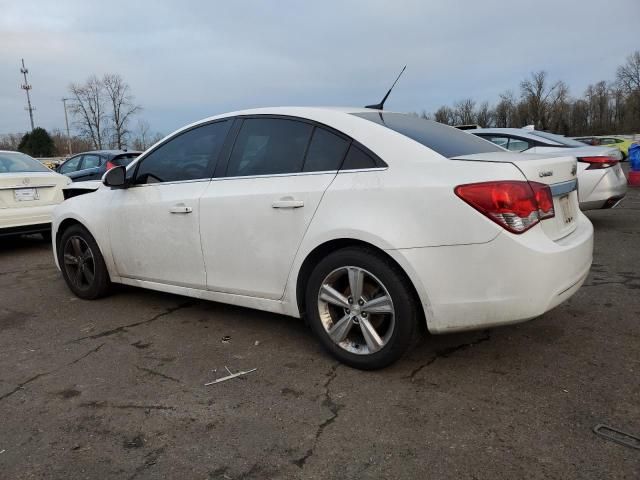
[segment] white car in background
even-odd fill
[[[68,199],[53,211],[54,256],[70,289],[80,298],[91,299],[106,295],[114,282],[305,318],[325,348],[343,363],[362,369],[381,368],[396,360],[408,348],[422,321],[433,334],[467,330],[518,322],[537,317],[572,296],[584,282],[592,262],[593,226],[578,208],[574,157],[514,154],[459,130],[410,115],[355,108],[283,107],[241,111],[209,118],[180,129],[149,149],[126,168],[117,167],[104,174],[103,182]]]
[[[468,132],[490,141],[508,150],[517,152],[572,155],[578,158],[579,201],[581,210],[614,208],[624,197],[627,190],[627,180],[619,163],[622,159],[622,154],[618,148],[607,146],[588,146],[576,140],[559,135],[527,128],[481,128],[468,130]]]
[[[35,159],[23,153],[11,151],[0,151],[0,236],[40,233],[45,237],[49,236],[51,229],[51,213],[55,205],[63,201],[62,188],[72,182],[66,177],[54,172]]]

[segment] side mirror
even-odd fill
[[[126,180],[126,168],[123,166],[117,166],[112,168],[105,173],[102,178],[102,182],[105,186],[112,187],[116,188],[125,186]]]

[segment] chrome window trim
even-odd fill
[[[0,190],[11,190],[18,189],[39,188],[52,188],[57,186],[57,184],[52,184],[34,185],[30,184],[26,185],[22,184],[23,185],[4,186],[0,186]]]
[[[578,184],[577,179],[571,180],[555,184],[549,185],[551,192],[552,196],[555,197],[567,194],[577,189]]]
[[[141,184],[131,184],[128,188],[148,187],[159,186],[179,184],[207,182],[211,181],[211,178],[204,178],[200,179],[194,179],[177,181],[165,182],[161,182]]]
[[[168,182],[163,182],[143,184],[133,184],[128,187],[131,188],[168,185],[177,184],[228,180],[249,179],[271,178],[282,177],[293,177],[298,176],[336,174],[364,172],[383,171],[388,169],[388,167],[373,167],[373,168],[342,170],[331,170],[325,171],[305,172],[258,175],[245,176],[223,177],[218,177],[199,179],[188,180]]]
[[[211,180],[215,181],[230,180],[263,178],[286,177],[303,176],[310,175],[337,174],[359,172],[376,171],[380,171],[388,169],[388,167],[375,167],[375,168],[344,170],[331,170],[325,171],[303,172],[291,173],[258,175],[225,177],[216,177]]]

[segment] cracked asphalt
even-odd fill
[[[380,372],[362,372],[340,365],[323,352],[301,320],[133,288],[119,288],[113,296],[93,302],[79,300],[70,293],[53,264],[50,246],[36,237],[0,241],[0,479],[150,479],[173,478],[218,479],[311,478],[323,479],[412,478],[490,479],[537,478],[640,478],[640,451],[595,436],[593,426],[603,423],[640,436],[640,190],[632,190],[619,209],[588,213],[596,229],[594,265],[585,286],[567,303],[529,323],[485,331],[424,338],[402,361]],[[224,366],[234,371],[258,368],[256,372],[206,388],[205,383],[228,374]]]

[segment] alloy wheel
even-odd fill
[[[346,266],[334,270],[325,277],[318,293],[318,306],[320,319],[325,330],[331,340],[343,349],[349,352],[362,355],[372,354],[384,348],[393,334],[395,326],[395,312],[392,299],[387,289],[379,279],[367,270],[354,266]]]
[[[93,285],[95,277],[95,260],[90,247],[86,241],[81,236],[71,236],[67,241],[64,247],[63,254],[64,267],[69,281],[77,288],[81,290],[89,289]]]

